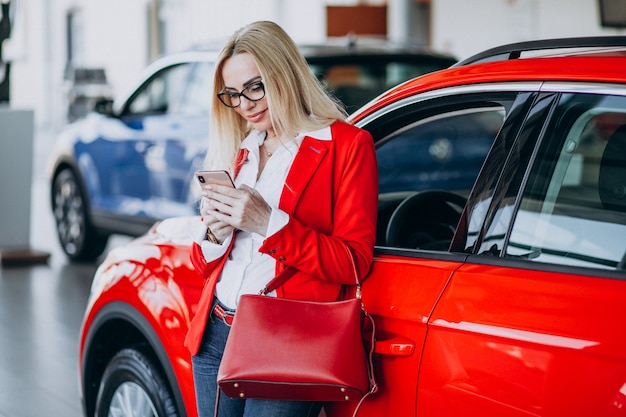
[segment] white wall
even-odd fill
[[[65,122],[67,83],[62,79],[66,60],[66,13],[73,8],[82,10],[84,38],[80,64],[89,67],[103,67],[116,95],[126,90],[134,81],[142,69],[149,63],[148,50],[147,8],[150,0],[13,0],[21,10],[19,21],[14,24],[13,36],[17,41],[12,44],[14,52],[11,85],[11,107],[34,109],[38,128],[59,130]],[[161,0],[161,15],[166,22],[166,52],[181,50],[191,45],[217,39],[221,41],[246,23],[256,20],[265,19],[277,21],[298,41],[318,41],[325,37],[325,0],[295,1],[283,0]]]
[[[547,38],[625,34],[624,30],[603,29],[600,25],[598,0],[432,0],[432,48],[451,53],[460,58],[464,58],[491,47],[514,42]]]
[[[247,23],[257,20],[272,20],[278,23],[299,42],[314,41],[319,41],[324,38],[325,30],[325,0],[296,1],[288,0],[166,0],[163,5],[163,10],[170,22],[169,32],[176,40],[168,45],[170,51],[182,49],[193,43],[217,39],[222,40]]]
[[[90,67],[105,67],[110,81],[118,90],[129,83],[146,65],[146,23],[145,0],[18,0],[20,18],[14,24],[12,36],[17,42],[10,44],[12,61],[11,88],[11,106],[17,108],[29,108],[35,110],[36,127],[57,130],[65,124],[67,83],[62,79],[67,59],[66,36],[66,12],[73,8],[80,8],[83,12],[84,47],[81,64]]]
[[[48,9],[42,0],[21,0],[17,10],[16,21],[12,31],[11,42],[5,41],[4,50],[8,59],[12,60],[11,79],[11,106],[20,109],[25,108],[35,110],[35,114],[39,120],[48,123],[53,119],[52,114],[43,110],[54,106],[50,85],[54,83],[54,75],[47,72],[50,68],[50,64],[52,51],[43,44],[44,36],[50,32],[47,18]]]
[[[147,0],[83,0],[84,19],[85,43],[84,53],[86,66],[106,68],[107,78],[118,94],[122,91],[147,64],[148,49],[147,28]],[[85,1],[90,2],[89,6],[84,5]]]
[[[11,85],[12,107],[35,109],[37,128],[59,130],[65,122],[66,98],[63,72],[66,61],[65,19],[68,9],[77,8],[83,11],[84,48],[82,57],[86,66],[104,68],[116,95],[126,90],[148,63],[147,38],[147,7],[151,0],[13,0],[21,10],[22,19],[14,25],[14,56]],[[432,48],[463,58],[488,48],[507,43],[539,38],[609,34],[626,34],[624,30],[600,29],[597,0],[432,0],[430,36]],[[353,5],[364,1],[360,0],[161,0],[162,16],[166,21],[166,52],[181,50],[192,44],[214,39],[222,40],[247,22],[263,19],[273,20],[282,25],[297,42],[314,42],[323,40],[326,32],[325,13],[327,5]],[[390,4],[390,10],[396,10],[397,6],[415,0],[369,0],[369,4]],[[401,38],[402,34],[390,29],[394,37]]]

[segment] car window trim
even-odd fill
[[[568,275],[573,275],[585,277],[590,277],[611,279],[626,280],[626,271],[620,270],[596,268],[586,266],[561,264],[542,262],[530,262],[525,259],[506,257],[486,256],[483,254],[474,254],[466,256],[466,264],[473,264],[503,267],[510,269],[529,271],[530,274],[533,271],[547,272]]]
[[[543,82],[539,81],[532,81],[528,82],[486,83],[449,87],[426,91],[410,96],[390,104],[366,116],[355,123],[356,126],[363,127],[384,116],[389,113],[394,112],[401,108],[444,97],[471,94],[497,92],[532,92],[539,91]]]
[[[485,234],[495,210],[504,196],[498,197],[498,191],[502,185],[502,181],[510,161],[511,154],[517,145],[519,137],[525,126],[529,114],[531,114],[539,93],[536,91],[518,92],[498,133],[494,140],[491,148],[485,159],[468,198],[461,216],[465,221],[466,230],[459,230],[462,224],[460,221],[449,250],[467,253],[474,253],[482,244]],[[468,228],[473,214],[485,199],[489,201],[483,216],[479,222],[480,226],[477,234],[471,245],[468,246],[470,235]],[[522,112],[516,117],[511,115],[518,112]]]
[[[406,124],[404,127],[387,134],[377,140],[376,141],[376,147],[381,146],[397,136],[423,125],[452,117],[478,113],[493,110],[499,110],[499,106],[490,106],[465,108],[457,109],[452,109],[446,112],[438,113],[434,115],[427,115],[414,122]]]
[[[613,83],[587,82],[565,82],[547,81],[542,84],[540,91],[543,92],[585,94],[613,95],[618,96],[626,96],[626,85]]]
[[[532,102],[524,117],[512,134],[509,147],[505,145],[506,157],[500,169],[487,211],[484,217],[479,231],[479,235],[470,249],[472,254],[495,257],[503,257],[503,250],[507,244],[521,201],[519,190],[524,188],[530,172],[530,168],[536,159],[537,150],[544,138],[545,131],[550,122],[550,117],[556,106],[560,97],[559,93],[545,92],[531,96]],[[502,247],[498,253],[482,250],[487,238],[497,237],[501,235],[487,235],[490,229],[509,194],[510,188],[516,178],[521,178],[515,193],[515,199],[511,207],[510,217],[502,238]],[[531,148],[527,164],[523,166],[519,161],[522,149]],[[507,141],[509,137],[499,134],[494,143]],[[537,126],[530,121],[535,117],[542,123]],[[534,137],[531,132],[539,128],[539,133]],[[477,181],[478,184],[482,176],[481,172]]]
[[[402,248],[398,247],[378,246],[378,245],[374,247],[374,256],[400,256],[405,259],[428,259],[464,263],[470,255],[464,253],[445,251],[440,251],[421,249]]]

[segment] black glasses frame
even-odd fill
[[[234,108],[238,107],[241,103],[241,98],[242,96],[249,101],[254,102],[261,100],[265,97],[265,89],[263,81],[258,81],[248,85],[244,89],[239,92],[226,92],[224,91],[217,94],[218,99],[226,106],[230,108]],[[260,87],[264,94],[260,98],[253,99],[247,96],[245,93],[248,90],[256,88],[256,87]],[[228,103],[236,98],[238,99],[238,102],[235,106]],[[230,100],[225,99],[226,96],[230,97]]]

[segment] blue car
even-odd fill
[[[84,118],[67,126],[60,134],[55,144],[50,181],[51,204],[61,247],[70,259],[76,261],[94,261],[101,255],[111,234],[142,235],[156,221],[164,218],[197,214],[198,190],[192,175],[201,165],[206,153],[212,76],[218,51],[210,48],[200,48],[166,56],[149,65],[132,89],[115,101],[104,100],[96,104],[95,109]],[[315,74],[345,105],[350,113],[387,89],[415,76],[449,67],[457,61],[453,57],[410,47],[370,41],[348,44],[301,45],[301,49]]]

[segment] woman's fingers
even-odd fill
[[[203,207],[202,215],[228,224],[238,229],[265,235],[271,212],[271,208],[257,191],[250,187],[243,185],[238,189],[234,189],[230,187],[215,185],[209,190],[204,191],[203,195],[207,201]]]

